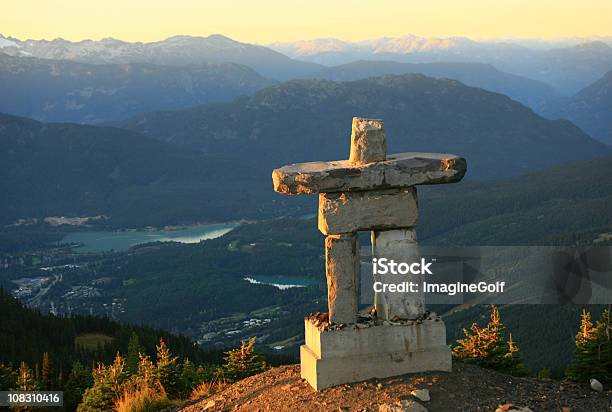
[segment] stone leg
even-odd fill
[[[379,317],[388,320],[398,317],[402,319],[415,319],[424,314],[425,310],[425,303],[424,294],[421,289],[424,276],[411,274],[399,275],[389,273],[374,275],[375,280],[388,284],[400,284],[404,282],[414,282],[418,287],[419,292],[381,292],[375,294],[375,307]],[[418,247],[414,228],[396,230],[376,231],[371,231],[372,251],[373,258],[387,258],[388,261],[393,260],[398,264],[403,262],[408,264],[419,261]]]
[[[328,290],[328,298],[329,318],[331,322],[340,323],[355,323],[357,319],[358,302],[357,289],[360,266],[358,237],[356,233],[344,234],[328,235],[325,242],[326,250],[326,274]]]

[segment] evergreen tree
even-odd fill
[[[157,349],[156,362],[154,372],[154,376],[163,387],[170,398],[175,397],[179,391],[179,386],[180,372],[177,365],[177,357],[173,357],[168,347],[165,343],[163,339],[160,339],[160,344],[155,348]]]
[[[254,348],[256,337],[251,337],[248,342],[243,340],[241,346],[242,347],[225,352],[226,356],[224,358],[226,362],[222,369],[223,374],[225,378],[231,381],[236,381],[262,372],[266,370],[267,366],[262,356],[254,351]]]
[[[136,332],[132,332],[128,345],[128,349],[126,359],[126,368],[129,374],[137,374],[140,361],[140,355],[146,352],[140,343],[138,335]]]
[[[610,311],[606,309],[602,312],[601,317],[595,326],[592,324],[590,312],[583,310],[580,327],[575,340],[576,345],[574,358],[566,373],[568,377],[577,381],[588,382],[591,377],[599,380],[603,383],[608,383],[612,382],[612,339],[611,335],[612,319]]]
[[[457,340],[457,344],[452,350],[453,356],[457,359],[476,364],[480,366],[496,370],[515,375],[523,375],[527,372],[523,364],[522,356],[518,347],[512,338],[511,333],[508,341],[505,340],[505,327],[501,321],[499,311],[496,305],[492,305],[490,317],[490,321],[486,327],[482,328],[475,323],[473,323],[469,331],[464,329],[465,338]]]
[[[52,386],[52,374],[51,363],[48,352],[44,352],[43,357],[41,381],[42,386],[43,390],[50,390]]]
[[[21,362],[20,367],[18,372],[18,376],[16,384],[16,389],[20,391],[33,391],[39,389],[39,385],[34,378],[32,371],[29,367],[25,362]]]
[[[142,385],[145,385],[149,387],[154,387],[157,381],[155,375],[155,368],[153,364],[148,355],[140,355],[140,359],[138,367],[138,373],[137,375],[140,380]]]
[[[0,363],[0,391],[7,391],[15,388],[17,380],[17,373],[9,366]]]
[[[32,370],[29,367],[25,362],[21,362],[17,378],[16,385],[15,389],[19,391],[34,391],[39,389],[39,385],[34,378]],[[33,408],[27,406],[16,406],[11,409],[17,412],[29,411]]]
[[[92,372],[86,368],[78,361],[73,363],[72,368],[67,380],[64,390],[64,402],[67,410],[71,411],[75,410],[78,404],[82,401],[83,395],[86,389],[93,385]]]
[[[111,411],[116,400],[121,396],[123,385],[127,379],[127,374],[125,370],[125,361],[118,352],[112,365],[108,366],[100,365],[93,371],[93,386],[85,391],[83,395],[83,401],[78,407],[78,412]]]
[[[188,396],[191,391],[199,384],[204,380],[202,375],[198,371],[198,370],[192,362],[187,359],[185,359],[182,364],[180,370],[180,380],[179,384],[180,390],[180,396],[184,397]]]

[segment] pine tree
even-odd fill
[[[577,381],[586,382],[591,378],[599,379],[602,383],[612,383],[612,339],[611,335],[612,319],[610,311],[606,309],[602,312],[601,318],[594,327],[590,312],[583,310],[580,327],[575,340],[576,345],[574,358],[566,373],[568,377]]]
[[[18,372],[18,376],[16,384],[16,389],[20,391],[31,391],[36,390],[40,387],[34,378],[32,371],[29,367],[25,362],[21,362],[20,367]]]
[[[34,391],[39,389],[39,385],[34,378],[33,372],[25,362],[21,362],[20,367],[18,373],[16,384],[16,390],[21,391]],[[17,412],[21,412],[31,410],[32,408],[28,406],[16,406],[11,409]]]
[[[182,364],[180,370],[180,393],[181,397],[185,397],[199,384],[204,380],[193,363],[187,359],[185,359]]]
[[[163,387],[170,398],[175,397],[179,391],[179,383],[180,373],[177,366],[177,357],[173,357],[168,347],[165,343],[163,339],[160,339],[160,343],[156,348],[157,352],[154,372],[154,376]]]
[[[0,391],[7,391],[15,388],[17,380],[17,372],[15,371],[9,366],[0,363]]]
[[[262,356],[254,351],[254,348],[256,337],[251,337],[248,342],[243,340],[241,346],[242,347],[225,352],[226,356],[224,358],[226,362],[222,369],[223,374],[225,378],[231,381],[236,381],[262,372],[266,370],[267,366]]]
[[[74,362],[66,383],[64,390],[64,401],[66,406],[66,410],[70,411],[75,410],[78,404],[82,401],[83,395],[86,389],[93,385],[92,372],[86,368],[79,362]]]
[[[527,372],[523,364],[522,356],[517,345],[513,340],[511,333],[508,341],[505,340],[505,327],[501,321],[499,311],[496,305],[491,305],[490,321],[486,327],[482,328],[475,323],[472,324],[470,330],[464,329],[465,338],[457,340],[457,344],[452,350],[453,356],[458,359],[484,367],[515,375],[523,375]]]
[[[140,381],[141,385],[145,385],[149,387],[154,387],[156,383],[155,371],[155,367],[151,361],[148,355],[142,355],[141,353],[138,368],[138,372],[137,376]]]
[[[41,381],[42,387],[45,390],[50,390],[52,385],[52,373],[51,364],[48,352],[44,352],[43,357]]]
[[[127,374],[125,370],[125,361],[118,352],[114,361],[110,366],[98,365],[93,372],[93,386],[87,389],[83,395],[83,402],[79,405],[77,410],[81,412],[108,411],[112,410],[115,402],[122,394],[123,386],[127,379]]]
[[[144,349],[140,343],[138,335],[136,332],[132,332],[128,345],[128,349],[126,359],[126,368],[129,374],[133,375],[138,373],[138,368],[140,361],[140,355],[146,351]]]

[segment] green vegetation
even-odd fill
[[[591,320],[591,313],[584,310],[581,317],[580,327],[575,339],[575,353],[574,358],[567,371],[567,376],[575,380],[582,382],[587,382],[592,378],[598,379],[601,383],[612,383],[612,315],[609,309],[604,309],[601,314],[599,319],[594,326]]]
[[[136,412],[156,410],[174,401],[189,398],[196,387],[201,394],[204,387],[213,388],[224,379],[237,379],[263,370],[267,364],[260,353],[255,352],[254,337],[237,349],[225,353],[228,361],[223,365],[223,353],[219,351],[204,352],[186,338],[143,327],[137,327],[121,324],[102,318],[75,316],[67,318],[41,314],[24,307],[0,289],[0,330],[13,332],[0,334],[0,390],[63,390],[65,394],[64,410],[81,412],[111,410]],[[177,350],[178,356],[172,354],[166,342],[171,342]],[[271,356],[271,362],[276,365],[281,357]],[[102,332],[92,332],[95,328]],[[156,355],[151,361],[151,353]]]
[[[490,320],[486,327],[480,327],[474,322],[469,330],[464,328],[463,331],[465,338],[457,340],[457,345],[452,349],[453,357],[460,360],[513,375],[525,375],[527,371],[524,366],[522,356],[517,345],[513,340],[511,332],[506,340],[505,332],[506,328],[501,321],[498,307],[492,304],[490,316]]]
[[[604,236],[612,230],[612,156],[600,159],[567,163],[544,171],[508,179],[490,182],[464,182],[454,185],[419,188],[419,201],[420,211],[419,234],[420,240],[427,244],[464,245],[564,245],[591,244],[596,238],[601,245],[611,242]]]
[[[46,352],[51,361],[56,375],[61,371],[64,376],[69,374],[71,365],[76,361],[86,365],[96,362],[109,362],[117,351],[126,349],[130,338],[135,332],[146,353],[152,353],[160,336],[182,356],[188,357],[197,362],[221,360],[221,353],[204,352],[197,347],[186,337],[173,335],[167,332],[143,326],[134,326],[121,324],[109,319],[90,316],[78,316],[64,317],[41,313],[27,308],[0,289],[0,330],[10,332],[0,334],[0,362],[5,364],[23,361],[30,365],[41,365]],[[78,345],[84,338],[89,345]],[[97,340],[97,345],[93,346],[93,340]]]
[[[0,328],[3,332],[0,336],[0,390],[18,389],[25,390],[65,390],[65,410],[74,411],[86,389],[91,387],[96,379],[108,385],[110,369],[101,368],[92,378],[92,369],[84,366],[108,362],[119,352],[127,353],[129,363],[134,350],[138,350],[138,356],[147,356],[151,353],[155,353],[156,343],[160,337],[171,343],[185,361],[180,365],[182,382],[192,379],[192,371],[196,369],[188,358],[201,365],[212,364],[221,364],[222,352],[204,352],[186,338],[145,327],[136,327],[117,323],[107,319],[88,316],[74,316],[67,318],[43,314],[24,307],[0,289]],[[101,389],[94,389],[102,396],[106,393]]]
[[[128,411],[132,412],[157,410],[170,405],[172,400],[181,399],[190,394],[193,389],[206,380],[210,380],[211,376],[210,368],[198,367],[186,359],[182,362],[178,362],[178,357],[173,356],[164,341],[160,340],[159,344],[156,348],[156,357],[154,362],[146,355],[141,354],[136,370],[130,370],[123,356],[118,353],[111,365],[99,364],[93,371],[93,384],[84,391],[81,404],[76,408],[80,412],[91,412],[103,410]]]
[[[237,381],[245,378],[265,371],[268,367],[262,355],[255,352],[255,344],[256,338],[252,337],[247,341],[242,341],[240,348],[230,350],[226,352],[225,361],[222,370],[222,376],[231,382]]]

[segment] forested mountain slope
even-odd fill
[[[231,63],[205,63],[195,66],[179,67],[155,65],[146,63],[105,64],[95,65],[76,62],[69,60],[51,60],[10,56],[2,53],[0,48],[0,112],[23,116],[45,121],[66,121],[92,123],[123,119],[141,112],[177,109],[211,102],[228,101],[238,96],[250,94],[275,82],[264,78],[249,67]]]
[[[203,151],[208,154],[249,160],[256,159],[259,166],[253,173],[261,173],[262,189],[268,184],[270,169],[292,162],[341,159],[348,157],[351,118],[355,116],[383,118],[387,131],[389,152],[417,151],[457,153],[468,160],[468,178],[492,178],[515,175],[552,166],[567,160],[591,158],[605,153],[609,148],[592,139],[568,121],[548,121],[527,108],[503,95],[465,86],[458,81],[434,79],[419,75],[409,74],[400,76],[388,76],[348,82],[334,82],[322,80],[291,81],[261,90],[252,97],[240,98],[231,103],[209,105],[181,111],[142,114],[118,125],[166,142]]]

